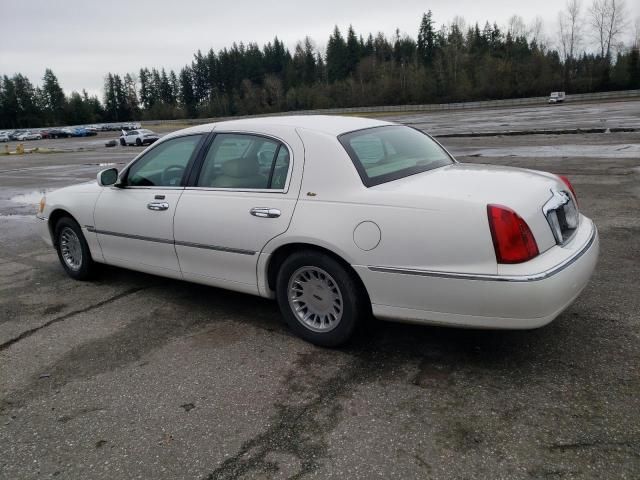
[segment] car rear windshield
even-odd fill
[[[453,160],[442,147],[427,135],[410,127],[402,126],[384,126],[360,130],[341,135],[337,137],[351,158],[365,186],[369,187],[423,172],[453,163]]]

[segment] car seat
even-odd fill
[[[225,161],[221,166],[221,174],[213,179],[210,186],[216,188],[267,188],[267,178],[259,173],[259,163],[257,157],[246,157]]]

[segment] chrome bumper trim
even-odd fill
[[[469,280],[507,282],[527,282],[543,280],[557,274],[571,265],[575,262],[589,250],[597,237],[597,229],[593,224],[589,239],[581,249],[576,254],[550,269],[545,271],[529,275],[502,275],[480,274],[471,274],[452,272],[421,270],[409,269],[381,266],[369,266],[368,269],[375,272],[390,273],[406,275],[422,276]]]

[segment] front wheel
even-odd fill
[[[120,141],[120,145],[122,146],[126,146],[126,144],[125,140],[121,138]]]
[[[81,229],[77,222],[68,217],[64,217],[56,223],[55,232],[56,247],[60,262],[68,275],[72,278],[78,280],[86,280],[92,277],[95,270],[95,264],[92,259],[90,251]]]
[[[138,146],[142,146],[142,142],[140,138],[137,138],[136,141],[136,145]]]
[[[279,306],[287,324],[297,335],[314,344],[329,347],[338,346],[348,341],[368,310],[364,302],[365,298],[352,274],[340,263],[330,256],[316,251],[302,251],[293,254],[284,261],[278,273],[276,291]]]

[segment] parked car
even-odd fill
[[[16,135],[15,139],[18,141],[22,141],[37,140],[42,139],[42,137],[40,133],[30,132],[32,131],[26,131]]]
[[[113,167],[99,172],[96,183],[71,186],[46,195],[37,214],[43,239],[56,248],[63,268],[73,279],[88,279],[98,262],[277,299],[284,319],[296,334],[318,345],[335,346],[345,342],[370,313],[381,319],[463,327],[520,329],[537,328],[550,322],[572,303],[585,287],[596,265],[599,243],[595,224],[579,212],[574,190],[568,179],[544,172],[507,167],[458,163],[435,139],[416,129],[377,120],[328,116],[295,116],[237,120],[197,126],[169,134],[143,152],[120,172]]]
[[[565,99],[565,92],[552,92],[548,100],[548,103],[552,104],[557,103],[562,103]]]
[[[72,130],[68,128],[64,128],[60,129],[56,128],[57,129],[51,129],[49,130],[49,134],[50,138],[54,139],[61,138],[68,138],[72,136],[73,134]]]
[[[121,146],[131,145],[135,145],[139,146],[148,145],[157,141],[160,137],[156,133],[146,129],[142,129],[138,130],[123,131],[119,139]]]
[[[1,132],[0,135],[0,142],[6,142],[10,141],[10,138],[7,132]]]
[[[23,130],[21,129],[19,130],[15,130],[10,133],[9,134],[9,139],[14,141],[19,139],[17,138],[28,131],[27,130]]]
[[[97,131],[94,129],[89,128],[85,127],[77,127],[72,129],[72,136],[75,137],[80,137],[93,136],[97,135]]]

